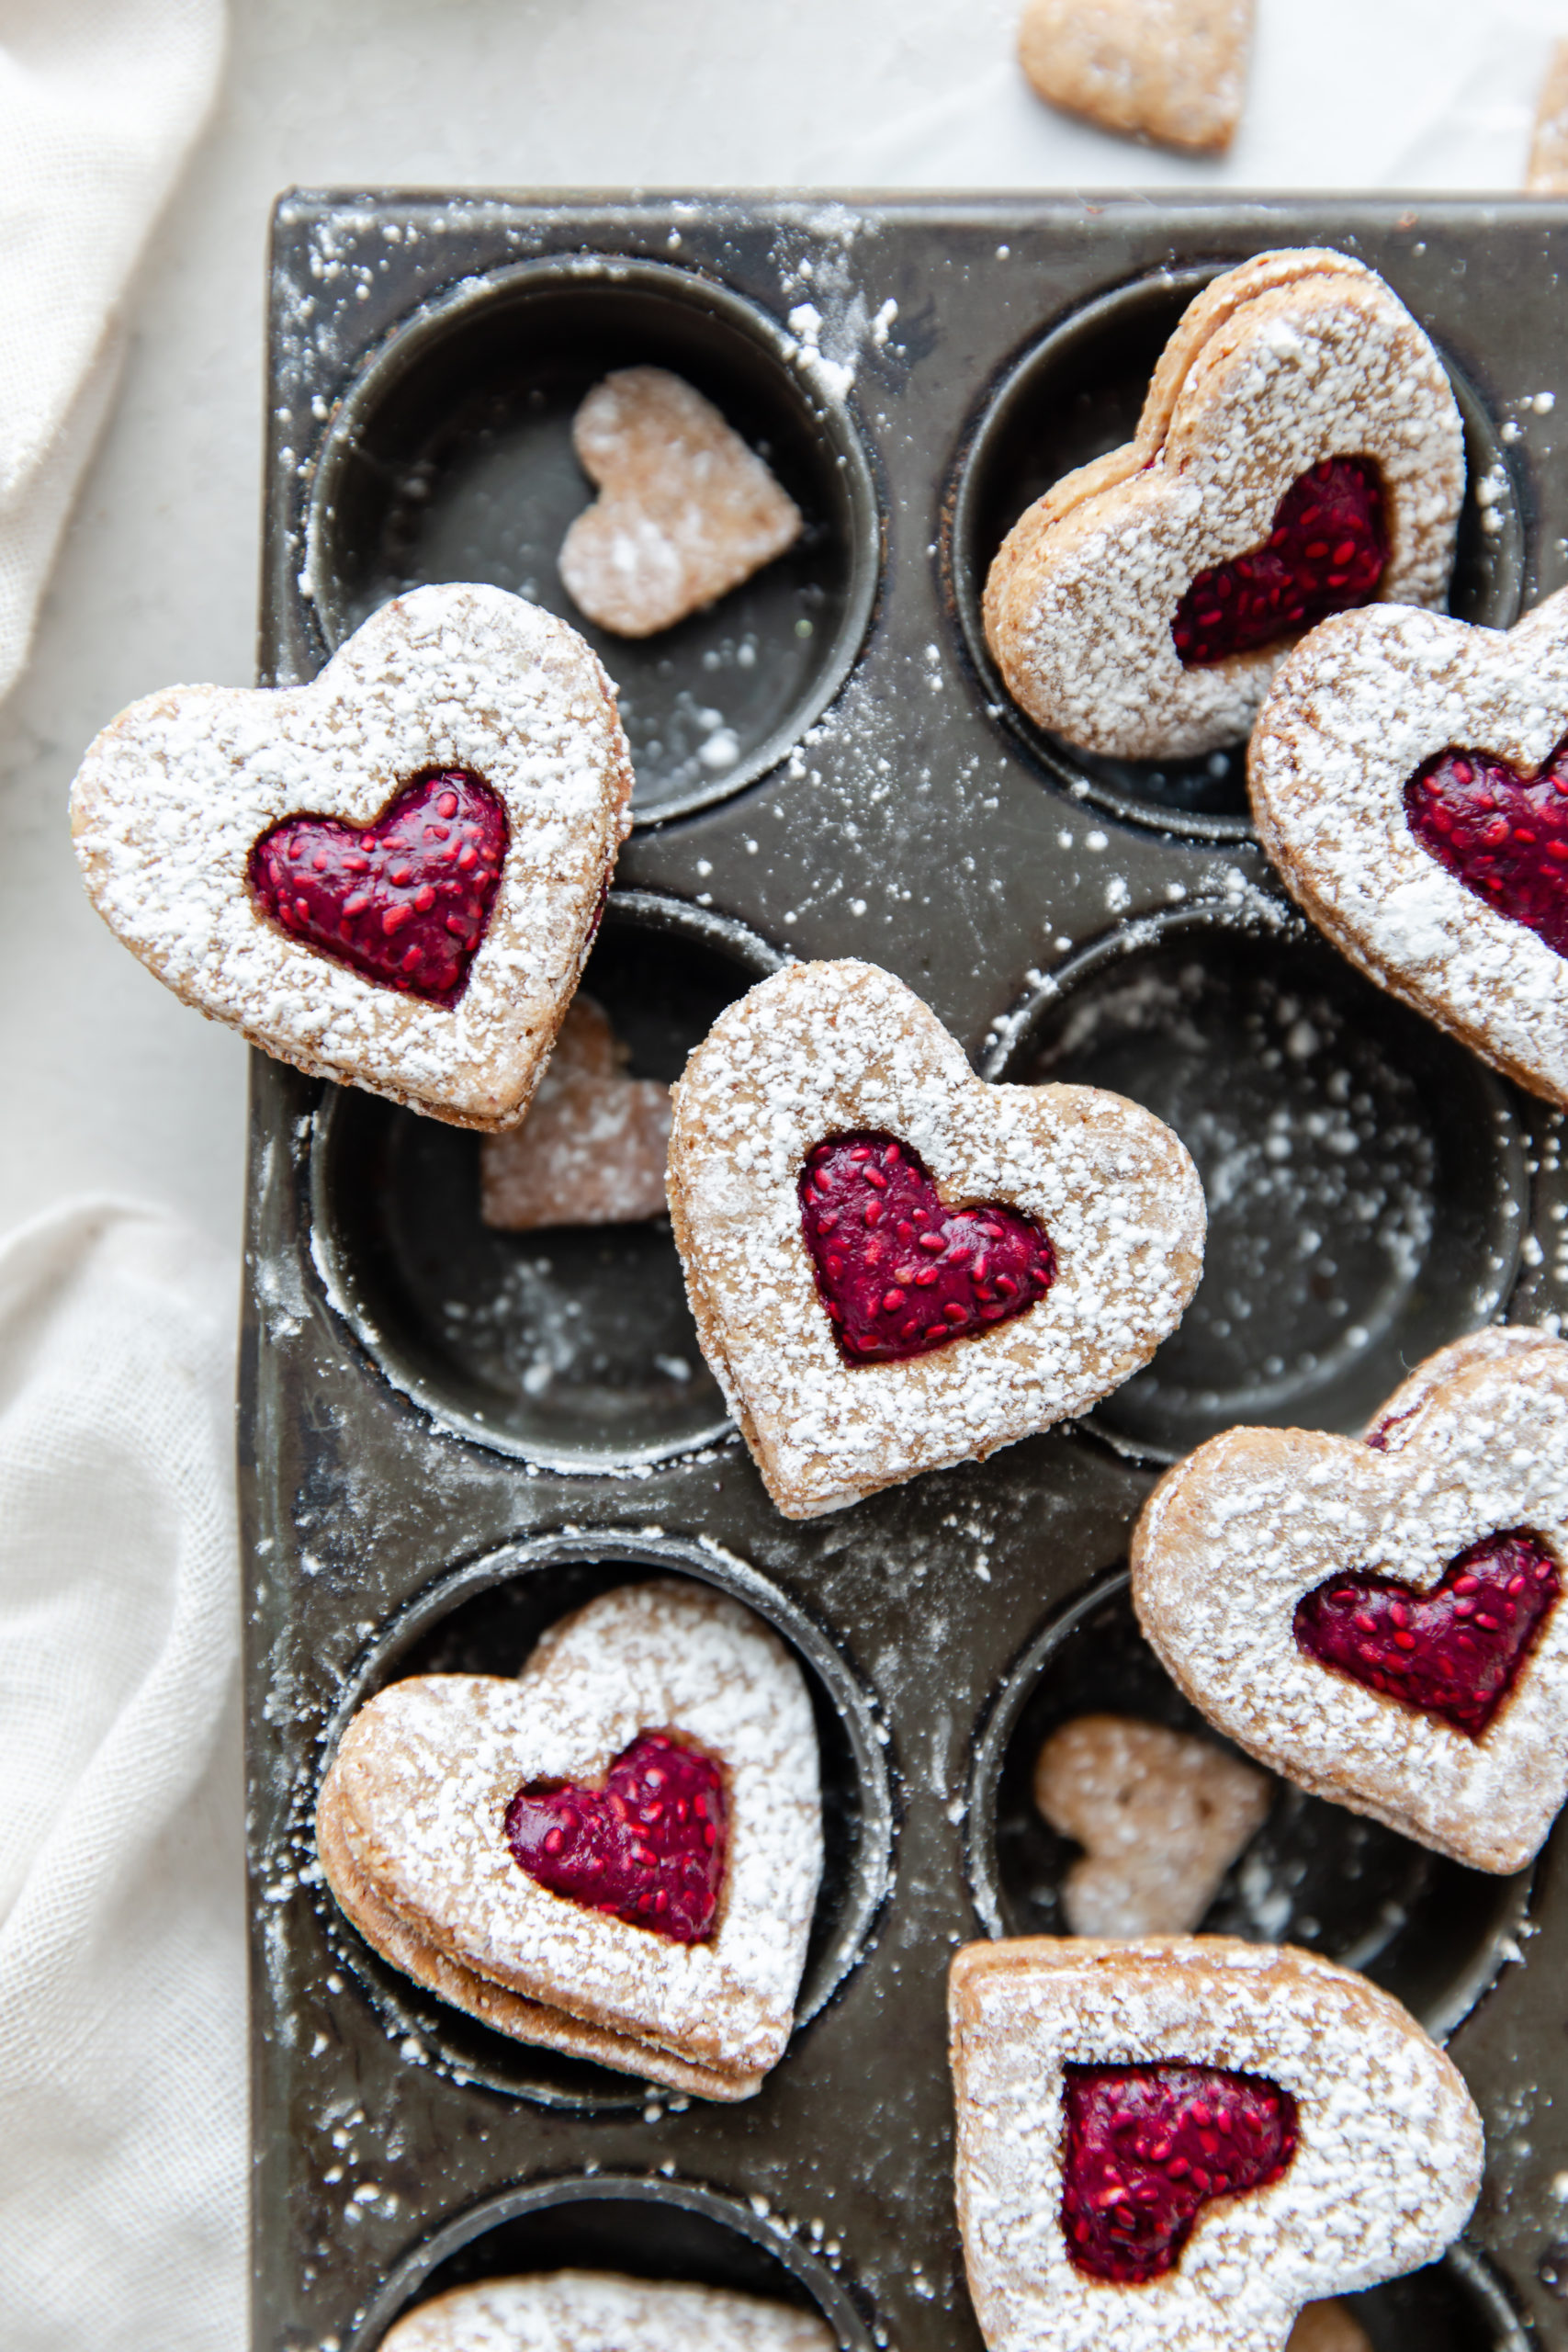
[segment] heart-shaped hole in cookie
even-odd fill
[[[482,778],[465,770],[440,770],[411,780],[365,827],[315,813],[292,816],[269,828],[253,845],[247,867],[249,886],[258,908],[294,938],[372,981],[450,1009],[460,1000],[493,907],[509,840],[508,819],[500,797]]]
[[[681,1943],[703,1942],[711,1934],[717,1913],[728,1844],[728,1814],[723,1768],[702,1749],[664,1734],[645,1732],[614,1758],[601,1789],[570,1782],[525,1785],[513,1799],[505,1816],[506,1838],[520,1867],[551,1891]]]
[[[1068,2064],[1064,2073],[1065,2146],[1061,2221],[1074,2267],[1098,2279],[1123,2285],[1142,2284],[1175,2268],[1201,2210],[1215,2199],[1257,2191],[1281,2177],[1294,2154],[1299,2129],[1292,2095],[1261,2075],[1168,2062],[1139,2065]]]
[[[1364,457],[1336,457],[1320,461],[1296,481],[1279,501],[1266,544],[1198,575],[1179,603],[1170,628],[1181,664],[1190,670],[1261,649],[1373,597],[1388,560],[1388,537],[1383,494],[1375,463]]]
[[[1540,769],[1529,776],[1491,753],[1450,748],[1422,766],[1404,786],[1404,806],[1411,831],[1423,847],[1469,890],[1500,915],[1528,927],[1559,956],[1568,956],[1568,740],[1565,736]]]
[[[1392,1698],[1438,1716],[1472,1738],[1480,1738],[1503,1705],[1562,1589],[1559,1568],[1535,1535],[1516,1529],[1484,1538],[1458,1555],[1432,1592],[1423,1594],[1387,1577],[1356,1574],[1331,1577],[1303,1596],[1295,1608],[1293,1628],[1298,1646],[1308,1656]]]
[[[889,1132],[865,1131],[826,1140],[813,1148],[798,1182],[802,1227],[820,1295],[844,1361],[858,1363],[906,1361],[1021,1314],[1045,1295],[1056,1273],[1052,1242],[1036,1222],[1014,1209],[994,1203],[953,1209],[945,1205],[919,1156]]]

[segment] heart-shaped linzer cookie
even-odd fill
[[[356,1084],[455,1124],[499,1129],[521,1118],[581,969],[616,850],[627,829],[631,770],[611,687],[594,655],[566,624],[495,588],[424,587],[377,612],[308,686],[286,689],[171,688],[124,711],[90,747],[73,788],[75,852],[93,903],[123,942],[185,1001],[310,1073]]]
[[[957,2124],[955,2193],[970,2290],[988,2352],[1034,2352],[1039,2346],[1109,2346],[1119,2352],[1282,2352],[1294,2316],[1308,2301],[1395,2276],[1438,2256],[1461,2228],[1480,2186],[1483,2153],[1480,2120],[1458,2071],[1396,2002],[1353,1973],[1299,1951],[1199,1937],[1118,1942],[1027,1938],[966,1947],[952,1962],[949,2008]]]
[[[448,2290],[420,2304],[396,2323],[381,2341],[381,2352],[829,2352],[837,2341],[818,2313],[748,2294],[704,2286],[623,2277],[614,2273],[572,2270],[511,2278],[492,2278]]]
[[[1085,1409],[1143,1365],[1184,1310],[1201,1273],[1204,1223],[1202,1190],[1186,1149],[1159,1120],[1119,1096],[1082,1087],[985,1085],[930,1010],[894,977],[864,963],[792,965],[728,1008],[691,1057],[676,1092],[669,1175],[670,1205],[702,1344],[781,1511],[810,1517],[922,1472],[989,1451]],[[908,1301],[941,1300],[929,1315]]]
[[[1244,737],[1292,640],[1319,616],[1376,597],[1387,605],[1440,605],[1447,590],[1465,479],[1461,422],[1447,376],[1429,340],[1387,284],[1358,262],[1325,250],[1267,252],[1217,278],[1189,306],[1156,367],[1134,441],[1065,477],[1021,517],[993,561],[983,601],[987,639],[1009,691],[1031,718],[1086,750],[1127,758],[1190,755]]]
[[[1568,1104],[1568,770],[1557,764],[1568,729],[1568,591],[1559,591],[1506,634],[1382,606],[1325,622],[1301,643],[1280,672],[1260,714],[1248,755],[1249,791],[1259,838],[1289,889],[1316,924],[1373,979],[1433,1019],[1526,1087]]]
[[[660,1580],[616,1589],[564,1620],[545,1635],[517,1679],[444,1674],[394,1682],[355,1714],[323,1783],[317,1815],[318,1849],[336,1899],[366,1939],[406,1973],[498,2030],[717,2099],[750,2097],[787,2042],[822,1861],[818,1752],[810,1702],[799,1669],[780,1641],[747,1610],[695,1583]]]
[[[1568,1792],[1568,1755],[1561,1731],[1568,1697],[1568,1611],[1561,1606],[1562,1570],[1568,1558],[1568,1344],[1540,1332],[1502,1329],[1477,1334],[1429,1358],[1388,1404],[1368,1443],[1314,1431],[1236,1429],[1209,1442],[1161,1480],[1141,1515],[1132,1550],[1134,1597],[1144,1632],[1178,1683],[1217,1728],[1303,1788],[1362,1812],[1479,1870],[1511,1871],[1536,1853]]]
[[[579,459],[602,495],[570,527],[560,551],[560,574],[575,603],[591,620],[617,635],[637,639],[662,631],[732,590],[794,544],[803,529],[802,514],[765,464],[694,387],[668,370],[643,366],[613,372],[589,393],[574,419],[573,438]]]

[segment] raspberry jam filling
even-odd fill
[[[1304,1654],[1390,1697],[1440,1718],[1474,1739],[1485,1731],[1507,1695],[1562,1587],[1558,1567],[1536,1538],[1524,1530],[1484,1537],[1450,1564],[1437,1589],[1424,1596],[1385,1576],[1358,1575],[1332,1577],[1302,1597],[1294,1612],[1294,1637]]]
[[[1529,928],[1559,956],[1568,956],[1568,742],[1565,738],[1538,774],[1529,776],[1486,753],[1450,749],[1423,765],[1404,786],[1404,804],[1410,830],[1420,844],[1467,888],[1499,913]]]
[[[822,1299],[844,1360],[858,1363],[907,1360],[1020,1315],[1045,1295],[1055,1275],[1053,1245],[1034,1221],[1015,1210],[992,1204],[950,1210],[918,1157],[889,1133],[869,1130],[822,1142],[809,1153],[798,1187],[803,1232]]]
[[[1297,480],[1280,501],[1266,545],[1197,575],[1179,605],[1172,623],[1172,639],[1183,667],[1203,666],[1263,647],[1306,629],[1329,615],[1364,604],[1375,594],[1389,552],[1382,491],[1375,464],[1363,458],[1335,458],[1320,461]]]
[[[527,1873],[552,1892],[682,1943],[705,1941],[714,1928],[727,1850],[727,1811],[722,1770],[709,1755],[658,1733],[642,1733],[614,1760],[601,1790],[569,1782],[525,1785],[513,1798],[505,1816],[505,1835],[514,1859]]]
[[[1281,2177],[1297,2145],[1297,2111],[1292,2098],[1265,2077],[1170,2062],[1138,2065],[1068,2065],[1065,2070],[1066,2140],[1061,2221],[1074,2267],[1096,2279],[1124,2285],[1141,2285],[1175,2268],[1202,2208],[1215,2199],[1256,2191]]]
[[[285,819],[256,840],[248,861],[248,882],[258,907],[292,936],[375,982],[450,1009],[460,999],[492,910],[509,838],[508,818],[500,797],[477,775],[453,769],[416,779],[400,790],[377,819],[365,828],[318,815]]]

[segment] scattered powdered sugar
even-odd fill
[[[1440,605],[1447,590],[1465,479],[1461,422],[1445,370],[1425,333],[1380,277],[1344,255],[1311,251],[1260,255],[1213,284],[1189,309],[1160,366],[1134,443],[1060,482],[1023,516],[997,558],[986,594],[987,636],[1010,690],[1031,717],[1073,741],[1119,757],[1190,756],[1245,736],[1284,652],[1280,646],[1184,669],[1171,637],[1172,615],[1196,576],[1266,543],[1281,497],[1311,468],[1331,456],[1364,456],[1378,465],[1390,549],[1378,596],[1388,605]]]
[[[1294,1782],[1483,1870],[1513,1871],[1535,1853],[1568,1792],[1562,1724],[1568,1702],[1568,1608],[1552,1610],[1504,1704],[1480,1739],[1311,1658],[1296,1644],[1293,1622],[1297,1600],[1336,1573],[1382,1573],[1427,1591],[1463,1549],[1490,1534],[1527,1527],[1568,1564],[1568,1343],[1523,1329],[1478,1334],[1429,1358],[1385,1407],[1383,1450],[1323,1432],[1238,1428],[1211,1441],[1164,1478],[1146,1505],[1133,1543],[1133,1595],[1144,1632],[1181,1689],[1217,1727]]]
[[[1304,1952],[1204,1938],[1119,1944],[1046,1939],[969,1948],[954,1963],[950,2001],[958,2121],[956,2197],[971,2290],[989,2352],[1250,2352],[1281,2346],[1302,2303],[1395,2276],[1438,2256],[1463,2225],[1479,2187],[1483,2153],[1480,2120],[1458,2073],[1394,2000],[1355,1974]],[[1071,2265],[1062,2227],[1063,2067],[1075,2064],[1144,2064],[1165,2060],[1262,2075],[1296,2098],[1301,2139],[1285,2174],[1271,2186],[1206,2206],[1174,2271],[1134,2288],[1088,2278]]]
[[[1506,635],[1430,614],[1375,607],[1326,621],[1298,647],[1273,686],[1252,739],[1248,780],[1260,840],[1294,897],[1343,952],[1378,981],[1461,1037],[1528,1087],[1568,1102],[1568,966],[1533,930],[1490,907],[1417,842],[1405,815],[1404,786],[1427,759],[1450,748],[1482,752],[1534,773],[1568,731],[1568,591],[1559,591]]]
[[[469,1969],[571,2015],[728,2072],[761,2072],[775,2063],[787,2041],[822,1861],[817,1739],[800,1669],[777,1638],[744,1607],[691,1583],[658,1581],[615,1589],[547,1631],[516,1681],[486,1676],[429,1675],[394,1683],[358,1712],[344,1738],[321,1800],[340,1822],[355,1865],[400,1920]],[[520,1786],[534,1780],[594,1782],[641,1731],[677,1731],[723,1761],[728,1778],[729,1845],[716,1930],[708,1941],[686,1946],[547,1891],[514,1862],[504,1835],[504,1812]]]
[[[566,624],[493,587],[423,587],[377,612],[310,685],[291,690],[172,687],[123,712],[91,745],[73,788],[74,847],[94,904],[128,946],[182,998],[299,1068],[405,1101],[459,1124],[503,1125],[521,1114],[585,956],[598,899],[628,822],[631,769],[610,684],[593,653]],[[261,912],[248,887],[247,862],[257,837],[285,817],[309,812],[367,824],[412,775],[448,766],[478,773],[504,801],[511,834],[495,902],[462,996],[451,1011],[370,981],[291,937]]]
[[[727,1010],[692,1057],[677,1089],[669,1183],[671,1209],[702,1343],[782,1510],[797,1518],[832,1510],[919,1472],[980,1454],[1084,1409],[1145,1362],[1189,1303],[1201,1268],[1202,1192],[1187,1151],[1160,1122],[1122,1098],[1083,1088],[988,1086],[975,1079],[957,1045],[920,1001],[891,975],[856,960],[789,967]],[[907,1363],[846,1365],[840,1356],[802,1236],[796,1185],[808,1151],[828,1136],[862,1130],[888,1130],[919,1155],[948,1204],[998,1201],[1039,1220],[1054,1246],[1057,1273],[1047,1295],[1023,1316]]]
[[[611,2273],[567,2271],[513,2278],[494,2278],[452,2290],[406,2313],[383,2338],[383,2352],[831,2352],[835,2340],[822,2319],[807,2311],[725,2290],[626,2278]]]

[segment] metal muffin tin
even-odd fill
[[[800,549],[719,606],[643,647],[601,643],[628,702],[640,799],[589,976],[646,1074],[671,1078],[718,1008],[786,956],[863,955],[903,975],[993,1079],[1086,1078],[1140,1095],[1185,1134],[1211,1193],[1211,1271],[1181,1331],[1089,1419],[800,1527],[772,1509],[699,1357],[665,1229],[497,1238],[477,1220],[477,1138],[255,1058],[242,1406],[254,1936],[255,2352],[372,2352],[399,2311],[459,2278],[573,2261],[740,2286],[815,2303],[849,2352],[976,2347],[953,2211],[944,1993],[951,1951],[974,1936],[1055,1929],[1066,1849],[1029,1806],[1028,1762],[1053,1722],[1107,1702],[1179,1724],[1188,1713],[1135,1633],[1121,1572],[1128,1530],[1158,1464],[1234,1419],[1355,1428],[1421,1352],[1500,1314],[1541,1322],[1568,1308],[1568,1204],[1560,1120],[1359,979],[1287,906],[1249,837],[1235,755],[1169,767],[1087,761],[1023,723],[997,688],[977,628],[976,594],[1000,532],[1055,474],[1126,436],[1159,344],[1205,276],[1265,246],[1325,242],[1379,267],[1435,337],[1461,392],[1472,466],[1454,606],[1499,626],[1568,577],[1568,468],[1557,460],[1560,268],[1568,258],[1568,208],[1550,203],[642,199],[306,195],[284,198],[275,224],[261,675],[305,680],[356,619],[410,581],[484,578],[564,608],[553,551],[588,492],[569,448],[575,401],[606,368],[655,360],[688,375],[769,453],[808,519]],[[396,1674],[437,1668],[513,1672],[542,1626],[610,1582],[685,1573],[739,1596],[774,1623],[807,1669],[822,1742],[829,1861],[794,2041],[754,2101],[710,2107],[503,2040],[422,1994],[366,1950],[320,1882],[310,1829],[319,1780],[352,1707]],[[1430,2270],[1354,2300],[1379,2352],[1568,2346],[1568,2153],[1552,2105],[1567,2089],[1568,1885],[1555,1837],[1531,1875],[1484,1879],[1282,1787],[1264,1831],[1222,1888],[1209,1924],[1347,1957],[1444,2032],[1485,2114],[1489,2173],[1466,2241]]]

